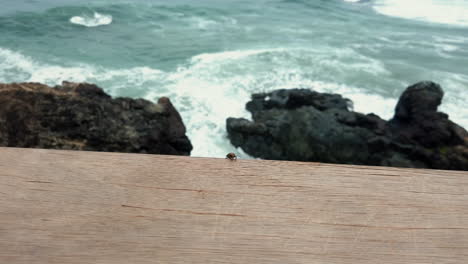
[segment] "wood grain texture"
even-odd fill
[[[0,263],[110,263],[114,264],[143,263],[253,263],[257,264],[324,263],[368,264],[403,263],[468,263],[468,172],[403,169],[272,161],[215,159],[149,155],[4,148],[0,148]]]

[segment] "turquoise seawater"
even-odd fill
[[[161,96],[169,96],[181,113],[194,147],[193,156],[222,157],[233,149],[226,137],[225,122],[226,117],[250,117],[244,108],[252,93],[282,88],[306,87],[325,92],[339,93],[353,100],[355,110],[366,113],[373,112],[385,118],[391,118],[398,97],[405,87],[420,80],[432,80],[441,84],[446,92],[442,108],[456,122],[468,129],[468,17],[468,0],[370,0],[366,1],[348,0],[225,0],[221,1],[207,0],[100,0],[96,1],[74,0],[0,0],[0,82],[36,81],[54,85],[66,80],[97,83],[113,96],[143,97],[154,101]]]

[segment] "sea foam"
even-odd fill
[[[245,110],[245,105],[250,99],[251,93],[266,92],[282,88],[312,88],[317,91],[339,93],[355,101],[355,110],[365,112],[373,112],[385,118],[391,118],[396,100],[383,98],[382,96],[367,93],[359,88],[329,81],[319,81],[311,79],[307,74],[310,68],[301,70],[290,62],[292,56],[297,56],[292,60],[300,60],[304,52],[311,53],[313,57],[320,54],[315,55],[309,50],[292,50],[277,48],[273,49],[264,49],[242,50],[200,54],[193,57],[187,65],[179,67],[177,71],[167,73],[164,84],[168,89],[168,94],[180,111],[187,127],[188,135],[195,147],[192,156],[222,157],[233,150],[233,146],[228,141],[225,126],[225,122],[228,117],[241,117],[250,119],[250,113]],[[372,65],[358,62],[353,67],[366,71],[371,71]],[[147,94],[146,98],[154,101],[161,95],[158,90],[153,90]],[[348,50],[339,53],[347,53],[353,57],[360,57]],[[379,65],[375,63],[375,70],[385,71]],[[336,67],[337,62],[329,67]],[[246,158],[245,154],[241,153],[241,157]],[[367,58],[361,58],[364,62]]]
[[[237,50],[215,53],[207,53],[196,55],[175,70],[165,71],[148,67],[136,67],[125,69],[112,69],[86,64],[71,64],[67,66],[52,65],[40,62],[12,50],[0,48],[0,82],[28,81],[41,82],[51,85],[59,84],[64,80],[97,83],[113,96],[118,96],[133,91],[136,96],[155,101],[162,96],[168,96],[179,111],[187,128],[187,133],[194,146],[192,156],[223,157],[229,152],[235,151],[241,158],[250,158],[240,150],[235,150],[228,140],[225,126],[227,117],[242,117],[250,119],[250,113],[245,110],[245,105],[250,99],[251,93],[266,92],[281,88],[310,88],[319,92],[338,93],[354,101],[354,111],[366,113],[372,112],[386,119],[392,118],[398,97],[385,97],[372,90],[355,84],[339,82],[337,76],[345,74],[353,75],[359,73],[370,78],[385,78],[388,74],[384,65],[351,49],[331,50],[324,47],[322,51],[318,49],[287,49],[286,48]],[[443,81],[442,85],[447,92],[441,109],[448,112],[453,120],[463,126],[468,127],[468,109],[463,107],[466,102],[466,98],[454,95],[463,93],[464,86],[459,84],[468,83],[467,76],[450,74],[439,72],[433,77]],[[400,84],[402,89],[411,83]],[[324,78],[331,69],[330,78]],[[345,61],[340,63],[337,58]]]
[[[430,22],[462,26],[468,26],[468,2],[465,0],[376,0],[375,2],[374,9],[378,12],[385,15]]]
[[[95,12],[94,12],[93,16],[75,16],[70,18],[70,22],[74,24],[81,25],[87,27],[94,27],[111,24],[113,19],[111,15],[102,14]]]

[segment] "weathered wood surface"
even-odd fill
[[[0,263],[110,263],[114,264],[145,263],[243,263],[247,264],[331,263],[368,264],[403,263],[468,263],[468,172],[458,172],[333,165],[309,163],[247,160],[231,161],[224,159],[193,158],[169,156],[0,148]]]

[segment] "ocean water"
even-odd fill
[[[449,114],[452,120],[468,129],[468,14],[468,0],[258,0],[254,1],[236,0],[131,0],[0,0],[0,82],[36,81],[54,85],[64,80],[97,83],[113,96],[141,97],[155,101],[161,96],[168,96],[180,112],[188,129],[188,134],[194,146],[193,156],[223,157],[227,152],[236,151],[226,138],[225,121],[227,117],[251,117],[244,107],[252,93],[269,91],[280,88],[311,88],[317,91],[339,93],[353,100],[355,110],[365,113],[373,112],[384,118],[391,118],[398,97],[406,86],[421,80],[432,80],[441,84],[446,93],[441,110]]]

